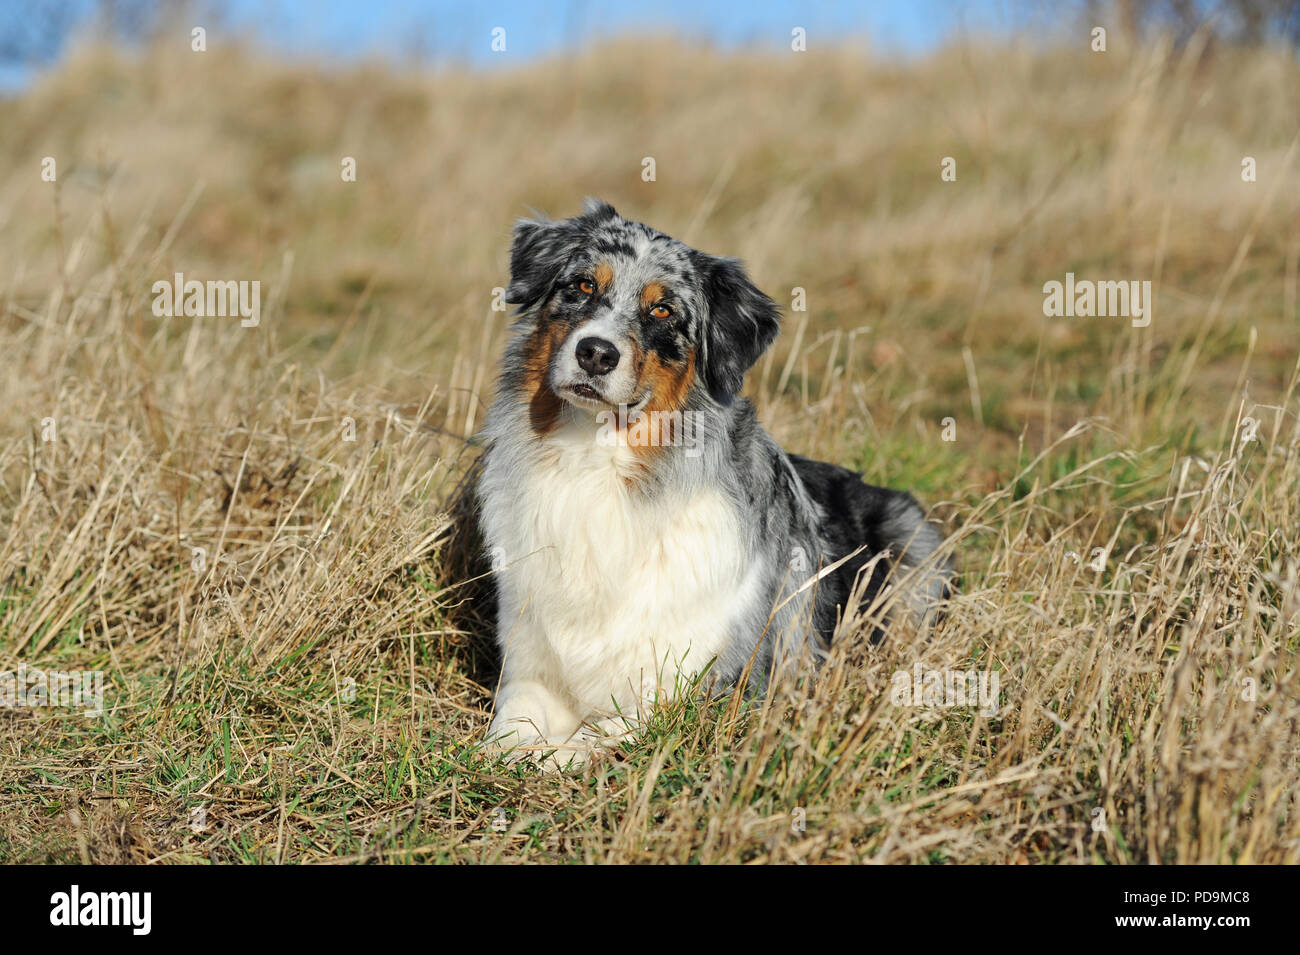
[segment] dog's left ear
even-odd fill
[[[614,207],[602,200],[589,198],[584,201],[583,214],[570,219],[555,221],[542,216],[537,219],[519,218],[514,228],[511,252],[511,281],[506,291],[506,302],[520,306],[526,310],[547,297],[560,273],[568,261],[590,236],[594,228],[617,216]]]
[[[510,260],[511,280],[506,292],[505,301],[528,309],[547,296],[565,264],[579,245],[580,232],[573,220],[554,221],[542,218],[518,220],[514,228]]]
[[[725,406],[741,391],[745,374],[774,340],[779,330],[780,314],[778,306],[750,280],[738,260],[701,254],[697,264],[703,275],[703,284],[708,311],[701,334],[700,374],[711,396]]]

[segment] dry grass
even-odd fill
[[[496,861],[1293,862],[1299,860],[1300,410],[1297,389],[1300,205],[1295,144],[1300,67],[1282,54],[1159,45],[1101,56],[1031,48],[955,49],[916,65],[873,63],[843,52],[727,56],[669,41],[635,42],[502,74],[321,72],[238,50],[151,52],[140,61],[88,49],[1,112],[0,274],[0,668],[104,669],[109,711],[99,720],[54,708],[0,711],[0,861]],[[964,590],[931,639],[843,643],[822,675],[759,704],[683,701],[662,711],[644,738],[581,775],[543,775],[478,754],[494,678],[478,581],[454,494],[469,468],[505,320],[489,303],[503,282],[510,221],[529,206],[567,215],[589,193],[711,251],[741,255],[778,300],[803,286],[810,302],[750,380],[767,426],[791,449],[860,468],[871,481],[916,489],[955,534]],[[1146,330],[1117,319],[1044,319],[1040,286],[1068,271],[1093,279],[1152,278],[1157,314]],[[153,317],[150,284],[178,270],[190,277],[263,281],[263,322]],[[999,671],[1000,713],[894,706],[890,676],[923,666]],[[40,157],[58,158],[58,183],[40,182]],[[957,157],[958,182],[939,182],[940,157]],[[338,179],[344,155],[358,157],[359,182]],[[1257,158],[1259,182],[1240,181],[1241,156]],[[640,181],[642,156],[656,157],[658,182]]]

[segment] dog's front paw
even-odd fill
[[[546,742],[545,727],[532,719],[499,713],[490,725],[483,748],[486,752],[506,754],[507,761],[513,762],[526,757],[533,748]]]
[[[512,764],[524,761],[532,762],[543,768],[553,770],[563,769],[568,764],[570,753],[561,745],[550,742],[544,732],[544,728],[533,719],[499,714],[492,722],[483,749],[487,752],[500,755],[506,763]]]
[[[501,730],[494,724],[489,731],[487,737],[481,747],[484,752],[492,754],[504,754],[507,761],[512,762],[524,757],[529,748],[545,740],[536,732],[523,732],[511,729]]]
[[[565,744],[579,720],[557,696],[539,683],[527,681],[513,681],[502,687],[497,700],[497,711],[489,730],[485,748],[497,752],[504,752],[507,762],[530,760],[548,768],[561,769],[581,755]]]
[[[585,763],[590,747],[580,744],[566,742],[554,743],[537,733],[506,731],[490,736],[483,746],[484,751],[500,755],[507,764],[529,762],[544,770],[557,771],[579,768]]]

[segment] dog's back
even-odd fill
[[[892,574],[896,578],[912,573],[914,578],[907,581],[909,593],[906,603],[922,625],[931,619],[950,589],[954,574],[951,560],[932,557],[943,541],[937,527],[926,521],[922,508],[910,494],[866,484],[858,474],[839,466],[792,454],[788,456],[806,491],[824,512],[821,528],[832,562],[845,561],[819,582],[817,625],[823,639],[828,642],[839,612],[847,610],[856,585],[863,604],[869,604],[881,592]],[[883,628],[877,626],[872,637],[878,641],[883,635]]]

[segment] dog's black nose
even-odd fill
[[[584,371],[593,376],[602,376],[613,370],[619,362],[620,354],[616,347],[607,340],[594,337],[588,337],[579,341],[576,347],[576,357],[579,365]]]

